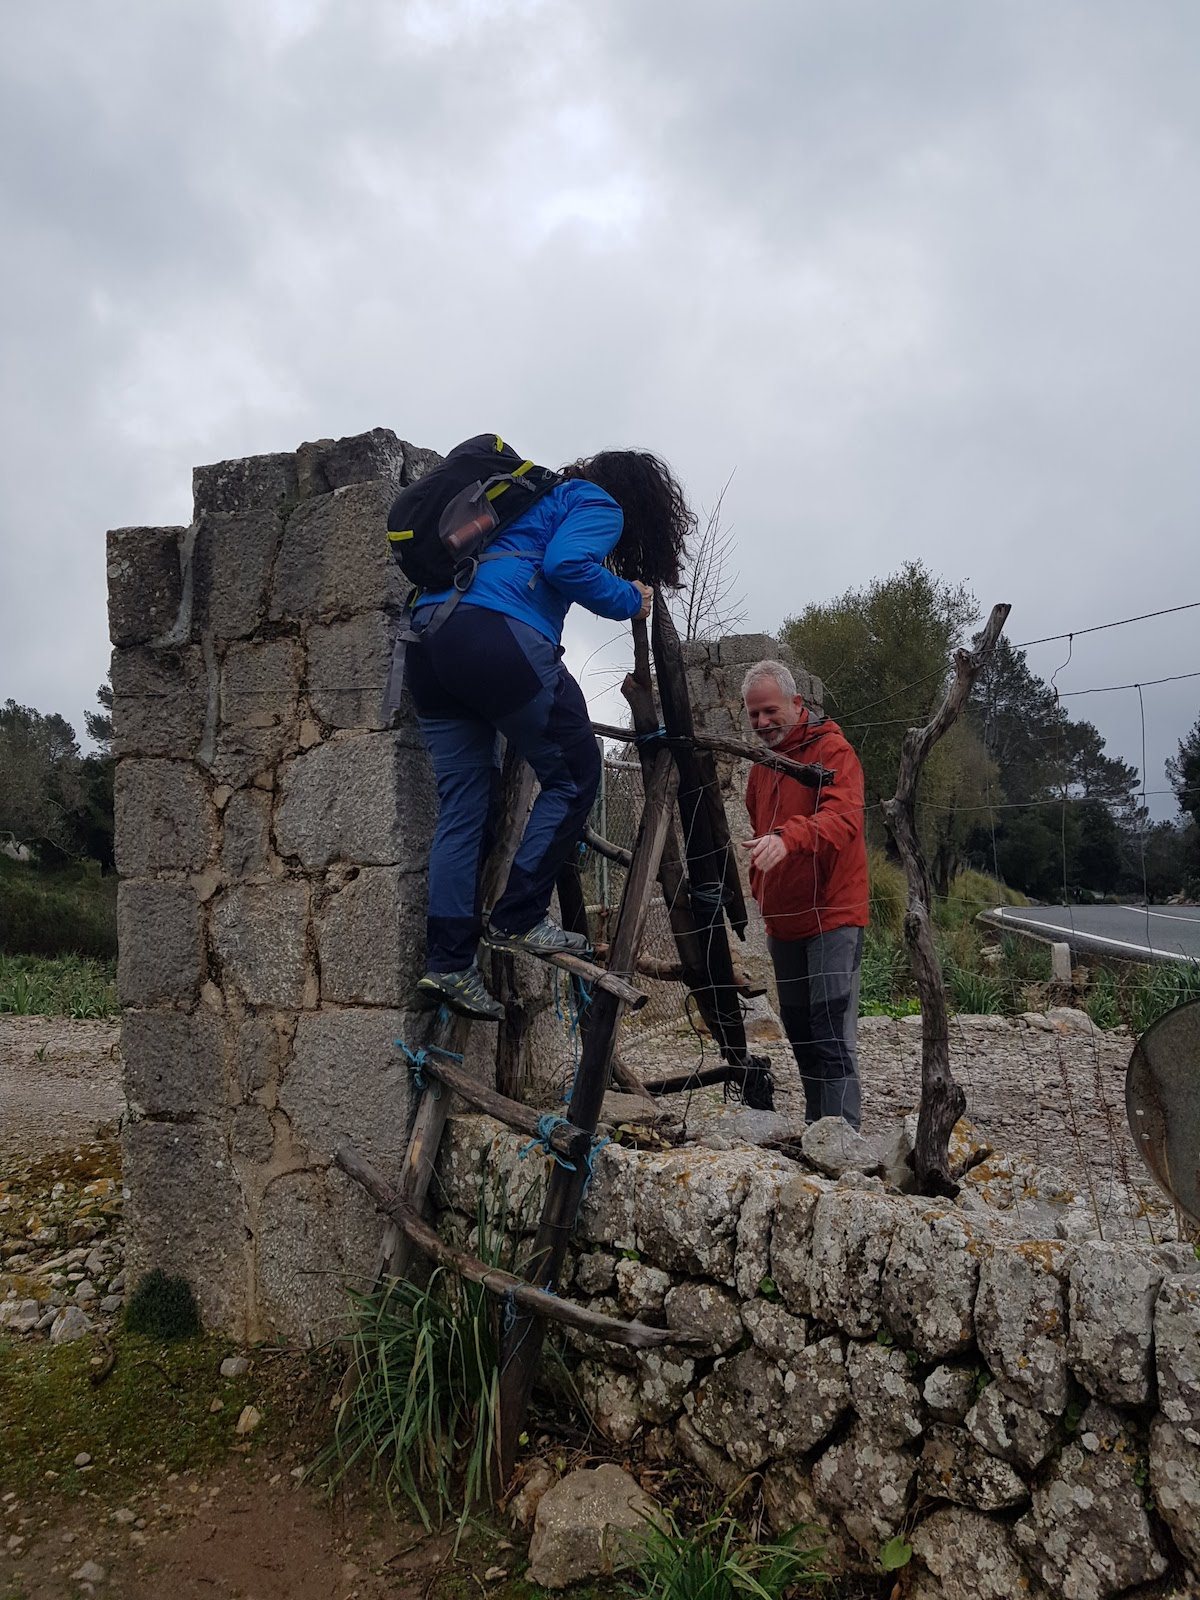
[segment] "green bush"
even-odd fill
[[[183,1277],[167,1275],[158,1267],[142,1275],[135,1287],[125,1312],[124,1325],[129,1332],[164,1341],[194,1337],[202,1332],[200,1316],[190,1285]]]
[[[117,951],[116,910],[117,878],[102,876],[95,864],[57,869],[46,869],[0,860],[0,953],[53,956],[71,954],[113,958]]]
[[[872,926],[866,930],[863,948],[860,985],[860,1015],[884,1014],[895,1001],[904,997],[905,988],[911,991],[912,987],[906,950],[898,936],[879,930]]]
[[[973,869],[966,869],[958,874],[951,882],[946,900],[938,903],[937,920],[945,927],[956,927],[973,922],[980,912],[1002,905],[1029,905],[1027,897],[997,879]]]
[[[819,1542],[806,1547],[798,1543],[799,1528],[786,1533],[776,1543],[756,1544],[736,1518],[722,1513],[692,1530],[681,1530],[669,1511],[659,1520],[648,1520],[634,1562],[636,1583],[623,1585],[623,1593],[641,1600],[737,1600],[748,1595],[756,1600],[779,1600],[795,1591],[799,1583],[817,1584],[826,1576],[818,1567],[823,1547]]]

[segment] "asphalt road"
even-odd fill
[[[1074,949],[1144,960],[1179,960],[1200,961],[1200,907],[1178,906],[1156,907],[1109,905],[1101,906],[1050,906],[1004,907],[982,914],[989,925],[1019,928],[1043,938],[1068,942]]]

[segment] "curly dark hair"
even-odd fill
[[[606,563],[619,577],[672,588],[681,587],[688,538],[695,530],[697,520],[686,501],[681,485],[665,462],[647,450],[607,450],[562,468],[563,477],[588,480],[607,492],[620,505],[624,520],[622,536]]]

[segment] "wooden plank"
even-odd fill
[[[674,762],[668,750],[655,754],[638,836],[616,919],[609,968],[622,976],[633,973],[664,840],[669,828],[677,780]],[[503,1339],[501,1364],[500,1471],[503,1484],[511,1474],[517,1445],[541,1351],[544,1329],[534,1316],[520,1312]],[[596,1129],[609,1079],[615,1036],[625,1007],[622,999],[602,989],[592,997],[590,1018],[567,1114],[577,1127]],[[555,1165],[526,1277],[537,1287],[552,1288],[556,1282],[588,1176],[585,1170],[568,1171]]]
[[[335,1163],[362,1187],[402,1233],[420,1252],[501,1298],[509,1298],[529,1314],[543,1316],[602,1339],[636,1349],[650,1349],[670,1345],[704,1344],[702,1337],[685,1335],[670,1329],[614,1318],[567,1301],[510,1273],[456,1249],[443,1241],[430,1224],[402,1200],[380,1175],[352,1146],[340,1146],[335,1155]]]
[[[543,1137],[539,1128],[540,1114],[531,1107],[507,1097],[479,1081],[463,1068],[450,1062],[430,1058],[424,1062],[421,1069],[426,1077],[433,1077],[470,1104],[514,1129],[536,1139]],[[577,1160],[590,1149],[592,1134],[563,1120],[549,1130],[549,1142],[552,1148],[566,1159]]]
[[[918,1189],[922,1194],[954,1197],[960,1188],[950,1175],[948,1145],[953,1127],[966,1109],[966,1095],[951,1072],[948,1033],[948,1014],[943,974],[933,934],[929,877],[915,822],[916,788],[923,764],[931,749],[964,710],[976,678],[992,654],[1011,607],[1005,604],[995,606],[972,651],[958,650],[955,656],[955,677],[938,712],[925,728],[908,730],[903,741],[896,794],[882,805],[885,821],[906,872],[909,888],[903,928],[921,1003],[922,1035],[921,1093],[914,1161]]]
[[[741,1081],[743,1074],[739,1068],[723,1064],[709,1068],[700,1068],[654,1079],[645,1080],[645,1089],[652,1095],[658,1097],[731,1081]]]
[[[589,827],[584,830],[584,841],[591,850],[613,862],[627,868],[632,864],[632,852],[609,842]]]

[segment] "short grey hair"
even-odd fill
[[[794,698],[798,692],[793,675],[786,665],[777,660],[766,659],[757,662],[750,666],[744,677],[742,687],[743,702],[751,688],[760,681],[771,679],[775,681],[786,697]]]

